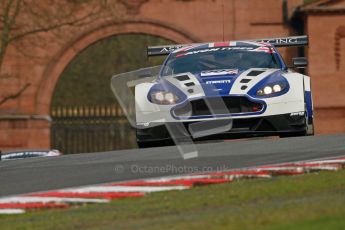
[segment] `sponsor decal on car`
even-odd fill
[[[236,69],[220,69],[218,70],[212,70],[206,71],[202,71],[201,74],[202,78],[204,76],[210,76],[227,75],[234,75],[238,74],[238,70]]]
[[[192,55],[201,53],[205,53],[221,51],[238,50],[245,50],[249,51],[254,49],[256,47],[221,47],[217,48],[209,48],[196,50],[194,51],[186,52],[180,51],[182,52],[177,53],[175,57],[177,58],[183,56]]]
[[[299,112],[296,112],[290,113],[290,116],[302,116],[306,113],[303,111]]]
[[[231,83],[231,80],[216,80],[212,81],[206,81],[206,84],[227,84]]]

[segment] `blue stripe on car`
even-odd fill
[[[305,91],[305,99],[307,110],[307,112],[308,118],[312,118],[313,116],[312,102],[312,98],[311,91]]]

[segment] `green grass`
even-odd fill
[[[36,211],[21,215],[0,217],[0,229],[132,229],[259,229],[280,229],[284,230],[293,229],[345,229],[345,170],[337,172],[325,172],[318,174],[274,178],[270,180],[244,180],[227,184],[198,187],[191,190],[156,193],[141,198],[116,200],[108,204],[79,206],[63,210]]]

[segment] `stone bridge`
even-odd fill
[[[50,105],[55,86],[64,69],[80,51],[100,40],[114,35],[139,33],[163,37],[178,43],[183,43],[260,38],[293,35],[298,32],[310,34],[310,46],[306,53],[310,60],[309,74],[312,75],[316,114],[317,133],[341,132],[345,130],[345,73],[345,44],[343,40],[345,36],[345,19],[343,10],[345,7],[343,1],[321,1],[300,7],[304,0],[153,0],[116,0],[116,9],[120,16],[114,17],[110,11],[106,9],[102,12],[100,17],[95,17],[88,23],[72,26],[66,25],[54,30],[45,30],[15,39],[8,47],[0,74],[0,97],[9,99],[0,106],[0,149],[39,148],[50,148]],[[288,50],[281,50],[286,60],[297,54],[297,48]],[[289,23],[293,18],[297,24],[297,30]],[[77,11],[80,15],[89,10],[84,8]],[[24,15],[19,17],[19,21],[27,20]]]

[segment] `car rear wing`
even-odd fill
[[[309,42],[308,40],[308,36],[306,35],[302,35],[304,36],[292,36],[288,37],[270,38],[263,39],[245,40],[233,41],[236,42],[259,42],[268,43],[275,46],[276,47],[282,47],[303,46],[307,46]],[[153,46],[149,46],[147,49],[147,55],[150,56],[156,56],[167,55],[174,51],[175,50],[188,46],[193,45],[206,44],[208,43],[194,43],[190,44],[179,44],[173,45]]]

